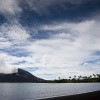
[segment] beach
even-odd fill
[[[43,100],[100,100],[100,91],[95,91],[87,93],[73,95],[66,96],[56,97],[50,98],[40,99]]]

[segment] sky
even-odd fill
[[[0,0],[0,72],[3,73],[10,73],[13,71],[17,71],[14,69],[18,68],[22,68],[36,76],[45,79],[58,79],[58,77],[65,78],[69,78],[69,76],[74,76],[74,75],[78,76],[80,75],[84,76],[85,75],[100,74],[100,0]]]

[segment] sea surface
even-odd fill
[[[100,83],[0,83],[0,100],[35,100],[39,99],[48,98],[60,96],[64,96],[69,95],[77,94],[89,92],[100,90]]]

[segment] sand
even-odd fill
[[[67,96],[56,97],[52,98],[40,99],[43,100],[100,100],[100,91],[96,91],[92,92],[80,94]]]

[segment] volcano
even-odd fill
[[[18,68],[18,72],[17,73],[7,74],[0,73],[0,82],[25,82],[38,83],[45,83],[46,81],[46,80],[39,78],[24,70],[20,68]]]

